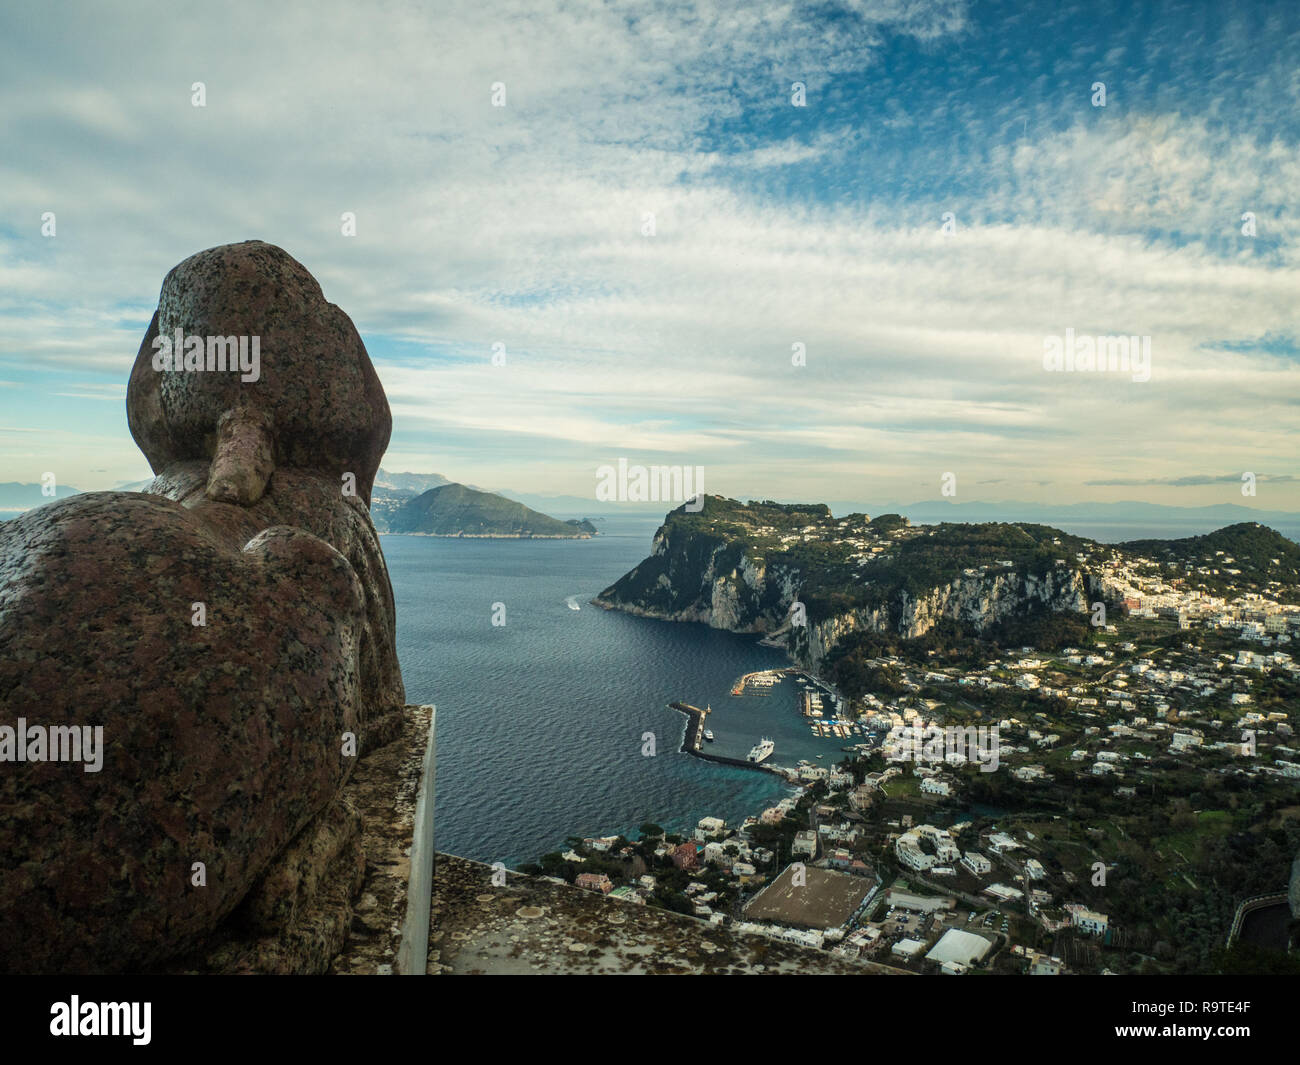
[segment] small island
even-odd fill
[[[562,520],[546,515],[499,495],[481,491],[454,482],[436,487],[391,506],[382,517],[374,516],[381,532],[456,538],[522,539],[588,539],[598,534],[590,520]]]

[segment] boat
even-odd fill
[[[759,765],[773,754],[775,747],[774,742],[769,738],[764,737],[761,741],[752,748],[748,755],[748,761]]]
[[[576,596],[567,598],[566,603],[570,610],[579,611],[580,607],[576,600]]]
[[[704,739],[709,742],[713,742],[715,737],[712,731],[706,728],[703,733]]]

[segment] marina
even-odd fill
[[[731,694],[734,698],[746,695],[759,696],[766,696],[770,694],[773,687],[780,683],[781,675],[790,671],[784,670],[764,670],[745,674],[736,681],[732,688]]]
[[[845,702],[833,686],[799,668],[789,666],[744,672],[730,684],[728,701],[700,710],[688,704],[672,704],[678,709],[691,706],[690,713],[701,715],[698,728],[689,729],[681,750],[715,760],[790,774],[798,771],[773,765],[774,758],[787,767],[859,750],[867,745],[872,736],[862,725],[844,716]],[[702,753],[706,743],[713,748],[707,755]]]
[[[785,680],[794,680],[801,690],[799,694],[801,710],[808,716],[822,716],[827,705],[839,712],[843,707],[843,699],[831,685],[796,667],[785,667],[749,672],[742,675],[733,683],[730,694],[734,697],[750,696],[767,697]]]

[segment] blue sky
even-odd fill
[[[149,474],[125,427],[126,377],[167,269],[202,247],[256,237],[279,244],[305,264],[358,326],[387,390],[395,421],[386,469],[434,472],[486,487],[594,496],[597,466],[617,461],[704,466],[707,491],[769,498],[911,500],[938,497],[942,474],[956,473],[957,500],[1233,502],[1300,510],[1296,473],[1300,253],[1294,200],[1300,187],[1300,8],[1289,4],[975,3],[892,0],[775,4],[483,3],[335,5],[132,5],[127,15],[90,4],[7,4],[0,21],[0,480],[37,481],[45,470],[82,489],[104,488]],[[1045,337],[1074,334],[1150,336],[1151,376],[1045,372]],[[1241,498],[1244,471],[1257,474],[1258,498]],[[341,212],[356,212],[357,236],[341,235]],[[192,82],[205,82],[207,107],[191,106]],[[44,211],[56,212],[57,236],[40,235]],[[493,343],[506,345],[506,366],[491,364]],[[506,106],[491,106],[495,82],[505,83]],[[806,346],[806,366],[791,365],[794,343]]]

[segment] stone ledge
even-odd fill
[[[406,916],[415,812],[423,775],[425,754],[433,719],[432,706],[406,706],[400,738],[364,758],[349,782],[366,821],[364,834],[365,876],[342,950],[328,970],[342,976],[393,973]],[[433,780],[425,785],[433,789]]]

